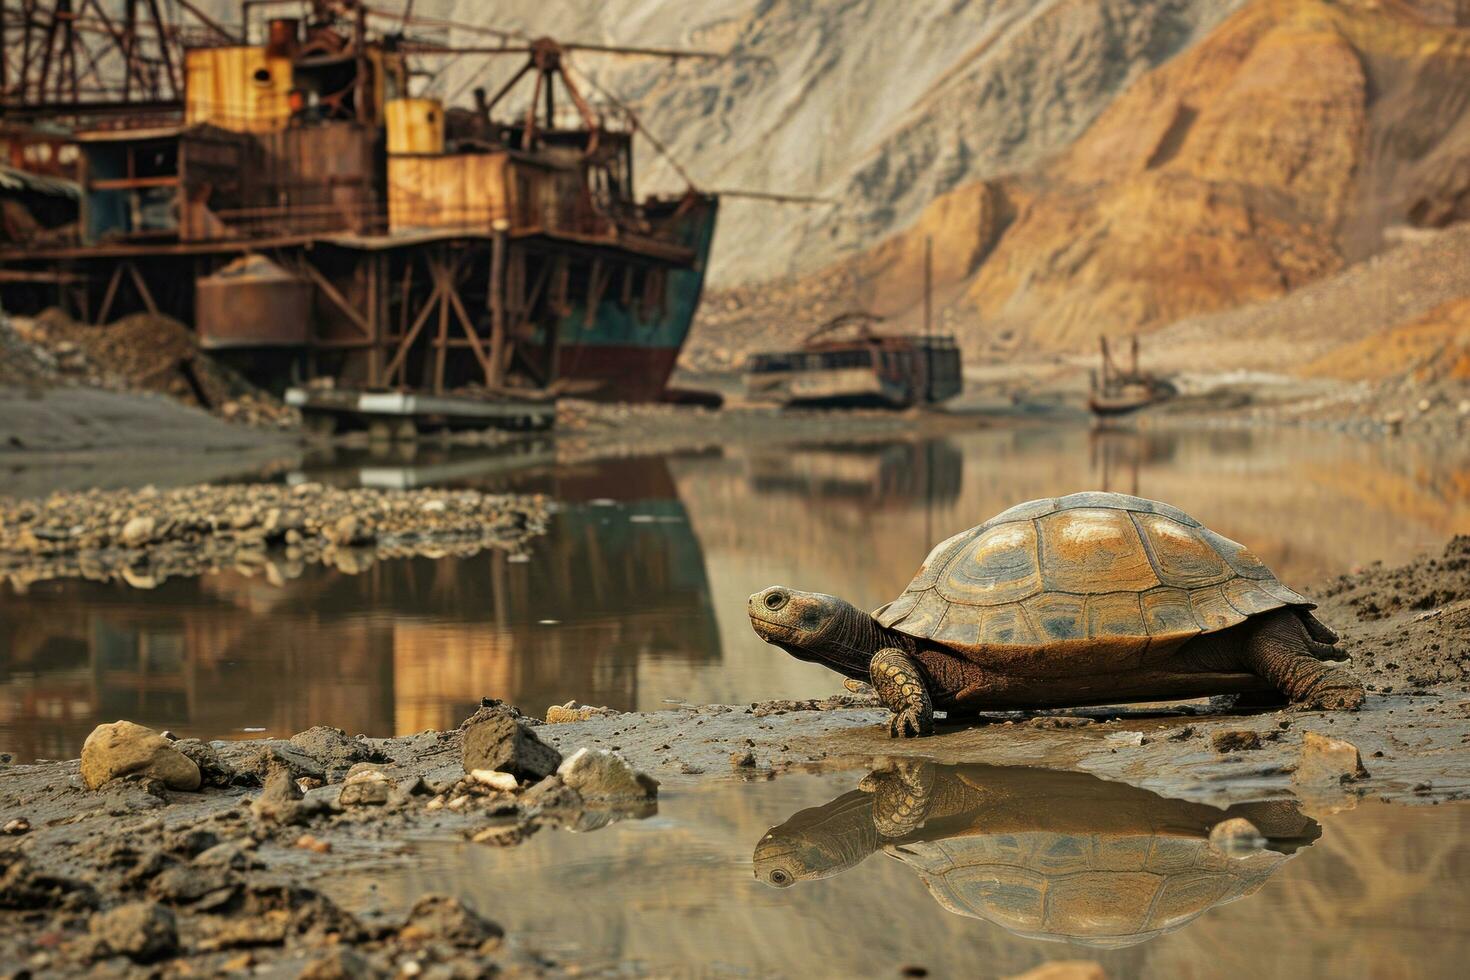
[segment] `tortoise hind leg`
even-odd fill
[[[1363,703],[1364,691],[1360,683],[1345,671],[1328,665],[1319,659],[1311,644],[1321,642],[1313,640],[1303,623],[1293,612],[1283,611],[1260,617],[1244,642],[1244,657],[1246,666],[1282,692],[1297,707],[1318,709],[1329,708],[1357,709]]]
[[[888,647],[879,650],[870,661],[870,681],[880,700],[893,714],[890,720],[890,737],[911,737],[932,734],[934,725],[932,703],[921,673],[910,657],[898,648]]]

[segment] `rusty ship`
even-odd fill
[[[58,305],[76,320],[101,324],[136,311],[167,315],[194,327],[203,346],[266,385],[546,400],[560,394],[633,401],[660,399],[700,302],[719,198],[690,186],[673,197],[636,196],[632,150],[642,128],[631,110],[570,68],[573,51],[712,58],[718,54],[566,44],[417,16],[411,6],[384,11],[353,0],[245,0],[237,22],[221,22],[188,0],[4,0],[0,19],[0,304],[20,313]],[[494,92],[475,87],[469,105],[426,93],[449,64],[495,66],[505,57],[522,63]]]

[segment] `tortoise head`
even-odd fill
[[[853,790],[823,806],[800,811],[784,823],[768,831],[755,847],[752,864],[755,878],[773,887],[786,888],[800,881],[821,879],[839,874],[857,865],[876,850],[879,842],[874,828],[871,795]]]
[[[765,641],[781,648],[799,659],[819,662],[847,675],[866,679],[870,660],[879,648],[879,628],[870,615],[839,598],[823,594],[797,591],[783,586],[772,586],[749,596],[747,609],[754,631]]]

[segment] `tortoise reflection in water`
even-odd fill
[[[1282,584],[1251,552],[1167,504],[1115,493],[1090,492],[1020,504],[935,546],[904,593],[870,615],[837,597],[773,586],[749,597],[747,610],[755,633],[798,658],[821,663],[855,681],[869,681],[891,714],[890,731],[895,737],[930,734],[936,707],[950,712],[1102,704],[1273,690],[1306,708],[1357,708],[1365,695],[1355,677],[1322,661],[1343,659],[1334,633],[1309,613],[1315,604]]]
[[[922,760],[870,773],[858,788],[823,806],[801,811],[763,836],[753,855],[755,877],[776,887],[843,873],[880,849],[917,873],[935,900],[949,912],[984,919],[1025,937],[1108,947],[1131,946],[1179,928],[1211,908],[1253,894],[1294,850],[1320,837],[1320,826],[1284,800],[1220,808],[1161,797],[1151,792],[1082,773],[985,765],[942,766]],[[1212,826],[1237,816],[1250,820],[1268,840],[1267,848],[1228,853],[1209,841]]]

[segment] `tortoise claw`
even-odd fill
[[[926,736],[932,734],[933,730],[932,715],[928,715],[917,708],[908,708],[900,712],[894,713],[890,720],[890,737],[899,738],[905,738]]]

